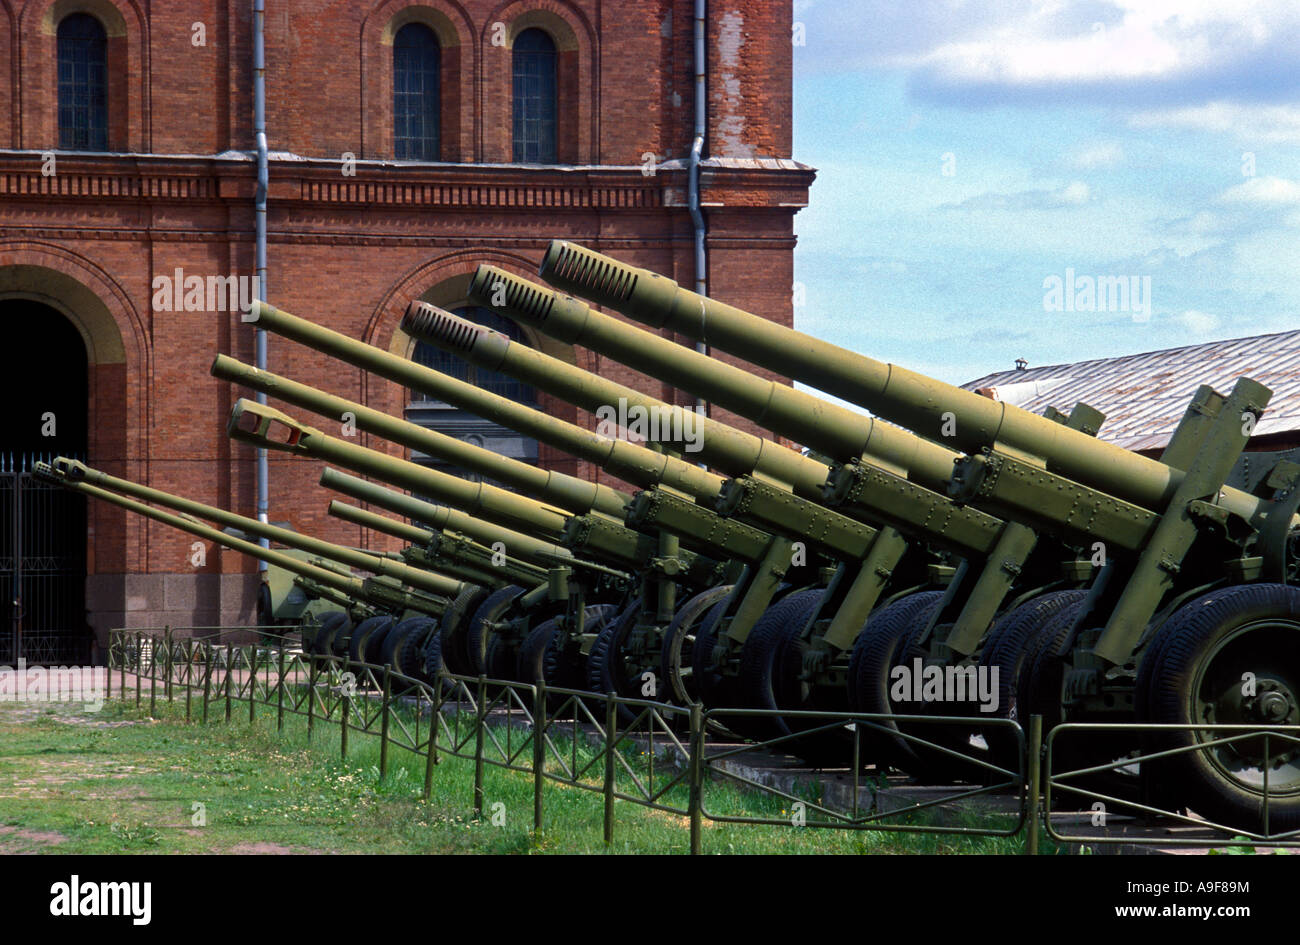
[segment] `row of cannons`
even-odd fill
[[[1084,403],[1040,416],[872,359],[680,288],[674,281],[560,240],[549,246],[537,283],[482,265],[470,284],[471,300],[535,330],[611,358],[806,447],[790,448],[574,367],[447,311],[413,302],[401,323],[409,335],[601,416],[658,418],[636,426],[645,441],[575,425],[258,302],[244,321],[572,454],[636,488],[634,493],[532,466],[220,355],[213,375],[472,472],[475,482],[366,448],[248,399],[236,402],[227,430],[236,440],[325,462],[321,484],[368,507],[333,500],[330,513],[405,543],[389,555],[345,547],[173,496],[61,459],[40,471],[67,487],[272,563],[268,594],[279,617],[315,617],[304,647],[386,663],[417,677],[446,671],[707,706],[876,713],[894,720],[865,732],[817,729],[809,716],[769,714],[737,718],[746,738],[786,738],[785,747],[818,765],[847,765],[854,736],[861,761],[942,783],[979,778],[973,757],[1014,767],[1017,747],[962,723],[919,726],[916,715],[1123,723],[1073,743],[1072,763],[1112,767],[1109,787],[1244,829],[1300,829],[1300,741],[1279,727],[1300,723],[1300,590],[1296,586],[1300,467],[1280,461],[1248,491],[1226,485],[1271,392],[1243,377],[1226,394],[1202,386],[1158,460],[1098,439],[1104,417]],[[871,417],[709,356],[704,345],[869,410]],[[1241,725],[1240,736],[1213,736],[1197,726]],[[1160,759],[1119,768],[1114,761],[1146,752]],[[689,348],[632,321],[701,342]]]

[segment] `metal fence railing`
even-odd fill
[[[1267,775],[1274,757],[1300,753],[1300,726],[1057,725],[1044,741],[1038,716],[1025,728],[1009,719],[688,707],[511,681],[440,673],[435,680],[411,678],[385,666],[302,652],[288,628],[255,632],[256,642],[233,643],[232,628],[171,628],[162,632],[114,630],[109,637],[109,698],[117,675],[117,697],[156,714],[158,700],[184,701],[186,721],[274,713],[280,731],[289,715],[305,717],[309,737],[323,725],[335,726],[343,759],[355,735],[379,738],[381,778],[387,776],[391,750],[404,751],[424,759],[423,797],[429,799],[441,755],[473,762],[473,811],[483,815],[485,769],[494,767],[532,776],[534,829],[544,825],[543,787],[554,782],[603,795],[605,842],[614,838],[616,803],[622,801],[675,815],[688,821],[690,852],[700,853],[705,822],[1023,838],[1025,853],[1037,853],[1043,836],[1062,844],[1158,844],[1163,846],[1244,847],[1300,846],[1300,831],[1269,832],[1269,811],[1282,792],[1270,793]],[[1214,748],[1248,738],[1264,740],[1264,819],[1262,831],[1214,823],[1165,807],[1120,783],[1136,764]],[[771,759],[828,737],[849,753],[838,803],[769,776]],[[874,737],[964,771],[957,784],[901,787],[862,765],[862,745]],[[1100,731],[1140,740],[1190,729],[1214,736],[1186,747],[1056,768],[1071,741]],[[756,799],[788,805],[779,816],[725,808],[710,791],[726,783]],[[1072,833],[1068,823],[1082,818],[1096,828],[1098,804],[1103,805],[1102,829]],[[960,744],[944,733],[956,727],[963,733]],[[741,729],[749,738],[728,737]],[[1170,837],[1171,826],[1186,832]]]

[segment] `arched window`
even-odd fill
[[[488,391],[531,406],[537,403],[535,389],[507,374],[473,365],[435,346],[422,342],[417,342],[412,358],[415,362]],[[506,335],[514,341],[522,342],[522,333],[515,323],[486,308],[473,306],[454,308],[454,313],[483,326]],[[418,391],[410,391],[412,401],[424,400],[426,396]]]
[[[434,31],[422,23],[409,23],[396,32],[393,47],[394,132],[394,153],[397,160],[435,161],[439,159],[440,93],[440,48]]]
[[[538,445],[536,440],[479,417],[472,412],[453,408],[448,404],[430,399],[420,391],[410,390],[406,415],[408,420],[437,431],[484,447],[500,455],[533,465],[537,463]],[[483,389],[529,406],[537,406],[537,396],[534,388],[506,374],[475,366],[434,346],[417,341],[411,360]],[[484,326],[503,333],[522,344],[522,333],[514,323],[485,308],[467,306],[454,309],[455,313]],[[483,477],[435,458],[412,451],[412,460],[442,471],[479,482]]]
[[[557,65],[556,48],[550,36],[542,29],[530,28],[520,33],[513,42],[513,154],[515,163],[557,163]]]
[[[106,32],[99,21],[89,14],[75,13],[60,21],[57,31],[58,107],[59,147],[68,150],[107,150]]]

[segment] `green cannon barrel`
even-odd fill
[[[366,529],[383,533],[413,545],[425,545],[435,539],[435,533],[333,499],[328,506],[328,514]]]
[[[246,320],[371,372],[407,386],[590,461],[618,477],[647,489],[669,488],[711,505],[718,497],[725,479],[690,462],[623,440],[603,436],[345,336],[262,302],[255,302]],[[693,546],[704,554],[714,554],[719,550],[743,557],[765,537],[737,522],[719,522],[716,515],[704,508],[687,508],[666,498],[655,506],[658,517],[645,527],[657,525],[670,531],[690,518],[687,538],[705,538]],[[427,505],[420,511],[389,504],[388,509],[432,525],[439,523],[427,516]],[[382,505],[382,500],[339,488],[356,498]],[[470,530],[458,524],[452,526],[471,535]],[[600,537],[582,530],[589,540]],[[817,473],[824,478],[825,470],[822,466]]]
[[[496,542],[503,542],[511,555],[544,566],[554,565],[558,559],[572,558],[572,552],[564,546],[543,541],[520,532],[495,525],[447,506],[435,505],[326,466],[319,480],[324,487],[421,523],[435,531],[449,530],[462,533],[479,542],[489,546]],[[432,533],[416,529],[427,536]]]
[[[1184,472],[1004,402],[996,401],[891,364],[881,362],[679,287],[673,280],[561,240],[551,243],[539,272],[549,283],[655,327],[669,328],[847,400],[927,437],[951,443],[969,453],[1000,446],[1044,459],[1053,472],[1151,510],[1162,511],[1176,492]],[[1225,487],[1219,501],[1247,520],[1258,521],[1265,513],[1264,502],[1239,490]],[[946,424],[952,429],[952,437],[942,436]]]
[[[944,490],[960,453],[783,384],[771,381],[596,311],[590,305],[491,266],[479,266],[471,283],[469,297],[519,321],[537,328],[559,340],[587,346],[750,419],[839,461],[864,458],[872,464],[903,473],[914,481],[938,491]]]
[[[546,580],[547,571],[490,547],[479,544],[466,536],[450,532],[432,533],[335,500],[328,505],[329,514],[354,524],[408,541],[412,545],[400,553],[402,558],[415,566],[449,574],[481,586],[500,587],[513,583],[521,585],[536,584]]]
[[[554,537],[560,535],[569,516],[564,511],[484,483],[475,483],[333,437],[278,410],[240,398],[233,407],[228,427],[230,438],[260,447],[334,462],[413,491],[422,492],[473,514],[478,514],[511,526]]]
[[[33,468],[37,475],[64,487],[220,545],[302,576],[322,587],[329,588],[351,599],[358,600],[396,611],[411,610],[435,616],[440,615],[447,605],[446,599],[404,589],[383,579],[363,579],[345,576],[330,569],[302,561],[286,553],[264,548],[256,543],[230,535],[189,517],[162,511],[114,492],[81,482],[73,482],[56,473],[49,464],[39,463]]]
[[[390,576],[420,590],[453,598],[466,588],[462,582],[362,551],[342,546],[175,495],[110,475],[78,461],[59,457],[52,464],[55,473],[74,483],[81,482],[230,527],[351,566]]]
[[[683,406],[669,404],[641,392],[590,373],[526,346],[514,344],[504,335],[426,303],[411,303],[401,322],[404,332],[486,367],[502,371],[595,413],[597,417],[617,424],[619,410],[638,411],[638,416],[654,417],[657,435],[650,438],[679,448],[698,461],[705,462],[732,475],[760,474],[785,484],[805,498],[820,498],[829,471],[825,465],[766,439],[722,424]]]
[[[246,364],[225,355],[218,355],[211,368],[212,375],[256,390],[294,405],[337,420],[347,417],[360,429],[482,475],[577,514],[596,511],[619,519],[631,496],[616,489],[511,459],[484,448],[392,416],[382,412]]]
[[[241,398],[233,407],[227,430],[232,438],[255,446],[329,461],[410,490],[424,493],[494,522],[550,540],[564,539],[569,522],[579,518],[588,523],[583,536],[586,550],[624,566],[641,564],[651,555],[648,536],[639,535],[621,524],[598,514],[576,517],[559,509],[484,483],[475,483],[334,438],[275,409]]]
[[[691,463],[625,441],[603,436],[352,338],[257,300],[243,319],[262,328],[437,399],[601,466],[613,475],[644,488],[666,486],[705,500],[715,498],[724,480]]]

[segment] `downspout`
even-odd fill
[[[267,198],[269,182],[269,161],[265,112],[264,0],[254,0],[253,45],[254,89],[254,129],[257,152],[257,181],[255,195],[255,267],[257,298],[267,301]],[[256,511],[258,522],[269,523],[269,475],[267,450],[259,447],[256,458]],[[255,331],[255,364],[261,370],[267,369],[267,332],[262,327]],[[257,392],[257,401],[260,405],[268,402],[265,392]],[[269,540],[264,537],[259,539],[259,544],[269,549]],[[259,561],[258,570],[265,572],[268,566],[265,561]]]
[[[705,246],[705,223],[700,204],[700,166],[707,128],[707,97],[705,64],[705,32],[706,0],[694,0],[694,134],[690,153],[688,173],[688,204],[694,235],[695,291],[701,295],[707,295],[707,260]],[[697,398],[697,409],[707,414],[708,406],[704,398]],[[707,344],[701,340],[696,343],[696,351],[708,354]]]

